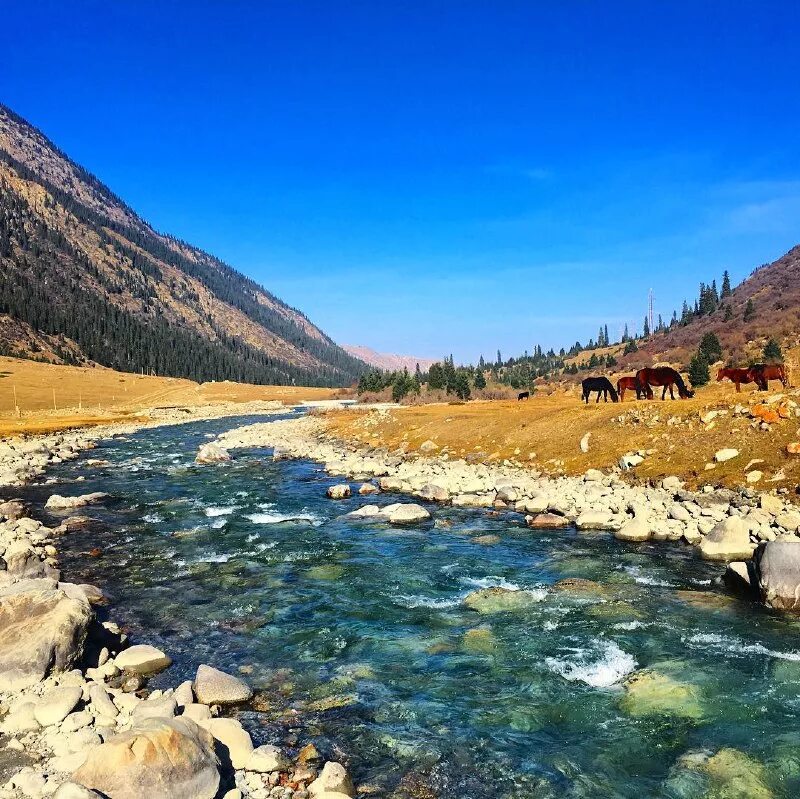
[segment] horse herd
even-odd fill
[[[671,399],[675,399],[673,391],[677,386],[680,399],[686,399],[694,396],[694,391],[688,389],[683,379],[677,371],[669,367],[656,367],[637,370],[636,376],[626,376],[619,379],[615,388],[607,377],[590,377],[582,380],[582,400],[588,404],[590,393],[597,392],[597,403],[602,395],[607,403],[609,394],[613,402],[623,401],[626,390],[635,391],[637,398],[653,399],[652,387],[663,387],[661,400],[665,399],[667,390],[669,390]],[[780,364],[758,364],[747,368],[720,368],[716,378],[718,382],[727,378],[734,383],[738,393],[742,383],[756,383],[760,391],[767,391],[769,380],[779,380],[784,388],[788,387],[788,379],[785,367]]]

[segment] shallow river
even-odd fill
[[[731,783],[715,782],[702,767],[684,765],[686,755],[732,747],[753,759],[744,763],[776,797],[800,796],[800,628],[796,622],[729,599],[712,582],[721,569],[698,561],[687,547],[626,545],[604,534],[538,533],[527,530],[519,515],[434,507],[435,524],[401,529],[353,524],[336,517],[365,503],[361,498],[335,502],[323,497],[332,481],[312,462],[272,462],[268,451],[240,452],[233,464],[195,466],[193,456],[207,436],[252,420],[227,419],[146,431],[111,442],[47,473],[60,484],[32,487],[28,493],[41,501],[51,493],[109,492],[114,499],[89,511],[96,522],[89,531],[72,534],[61,564],[71,580],[98,583],[113,597],[112,616],[128,625],[134,638],[163,646],[176,661],[154,684],[176,684],[204,661],[232,672],[244,666],[251,682],[265,689],[266,714],[244,714],[256,740],[287,745],[314,740],[328,757],[348,757],[357,781],[393,789],[403,777],[409,796],[478,799],[485,797],[745,797]],[[620,682],[644,667],[674,680],[680,689],[669,712],[655,712],[627,699]],[[464,597],[479,588],[495,586],[521,591],[512,609],[481,613],[463,606]],[[569,576],[598,582],[559,591],[550,586]],[[108,459],[108,467],[86,467],[88,458]],[[368,499],[381,504],[397,500],[396,495]],[[100,558],[86,555],[93,546],[103,549]]]

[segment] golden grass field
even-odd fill
[[[769,432],[751,428],[749,418],[729,414],[734,405],[756,403],[777,392],[759,394],[746,386],[739,395],[728,382],[699,389],[694,399],[638,401],[627,396],[624,403],[581,403],[579,387],[537,393],[529,400],[414,406],[370,414],[354,409],[326,413],[330,432],[340,438],[392,449],[404,447],[413,452],[429,439],[453,456],[470,457],[489,462],[509,461],[532,466],[551,474],[581,474],[590,468],[606,468],[615,464],[623,454],[633,450],[654,450],[635,471],[635,477],[647,479],[677,474],[693,485],[710,482],[737,486],[745,482],[745,469],[752,459],[764,461],[751,467],[765,473],[757,488],[797,485],[800,457],[786,454],[786,443],[798,440],[800,419],[792,418],[774,424]],[[713,461],[715,451],[728,447],[737,448],[741,455],[706,472],[705,464]],[[699,416],[711,409],[730,411],[706,426]],[[581,451],[580,442],[585,433],[591,432],[588,454]],[[785,478],[769,482],[782,469]]]
[[[119,372],[101,367],[78,367],[54,365],[3,356],[0,360],[0,435],[53,432],[57,430],[138,418],[141,413],[152,408],[208,405],[226,402],[281,401],[287,404],[308,400],[330,399],[336,395],[335,389],[276,386],[260,386],[227,382],[199,384],[185,379],[145,376]]]

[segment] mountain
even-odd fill
[[[308,318],[220,260],[176,238],[157,232],[95,177],[69,159],[37,129],[0,104],[0,353],[66,363],[94,362],[124,371],[143,371],[204,381],[225,379],[266,384],[347,385],[357,379],[367,366],[340,348]]]
[[[695,315],[685,324],[677,324],[638,343],[639,351],[620,358],[620,367],[625,368],[662,361],[686,365],[706,333],[716,333],[722,345],[724,359],[743,366],[751,359],[760,359],[763,346],[769,338],[774,337],[786,348],[800,344],[800,246],[796,246],[774,262],[757,267],[746,279],[732,290],[730,296],[723,298],[714,312]],[[752,311],[746,314],[750,302]]]
[[[417,363],[424,373],[437,359],[419,358],[412,356],[378,352],[366,346],[343,344],[342,347],[351,355],[370,365],[383,370],[392,371],[399,371],[405,368],[410,372],[415,371]]]

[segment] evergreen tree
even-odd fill
[[[647,315],[646,314],[644,318],[643,329],[643,337],[648,338],[650,334],[649,323]]]
[[[609,346],[610,345],[610,341],[607,323],[604,327],[604,342],[605,346]]]
[[[474,386],[476,390],[481,390],[486,388],[486,382],[484,374],[482,370],[478,369],[475,375],[474,382]]]
[[[428,388],[431,390],[441,390],[445,388],[445,378],[443,368],[440,363],[433,363],[429,369],[428,376]]]
[[[712,364],[717,361],[722,359],[723,354],[721,344],[716,334],[712,332],[707,332],[701,340],[698,351],[704,358],[708,364]]]
[[[755,318],[755,309],[754,304],[752,298],[749,298],[746,305],[743,317],[743,322],[749,322]]]
[[[462,400],[468,400],[471,394],[469,380],[466,371],[460,370],[455,374],[454,389],[454,393]]]
[[[688,375],[693,387],[699,387],[707,384],[710,380],[709,365],[702,353],[699,352],[694,355],[689,364],[688,369]]]
[[[631,339],[626,343],[623,353],[625,355],[627,355],[638,351],[638,347],[635,340]]]
[[[784,359],[782,351],[778,341],[774,338],[770,338],[763,349],[763,358],[766,363],[782,363]]]
[[[726,304],[724,308],[723,321],[729,321],[733,319],[733,311],[730,304]]]
[[[726,298],[730,296],[732,292],[728,270],[725,270],[723,274],[722,284],[721,288],[720,297],[721,300]]]

